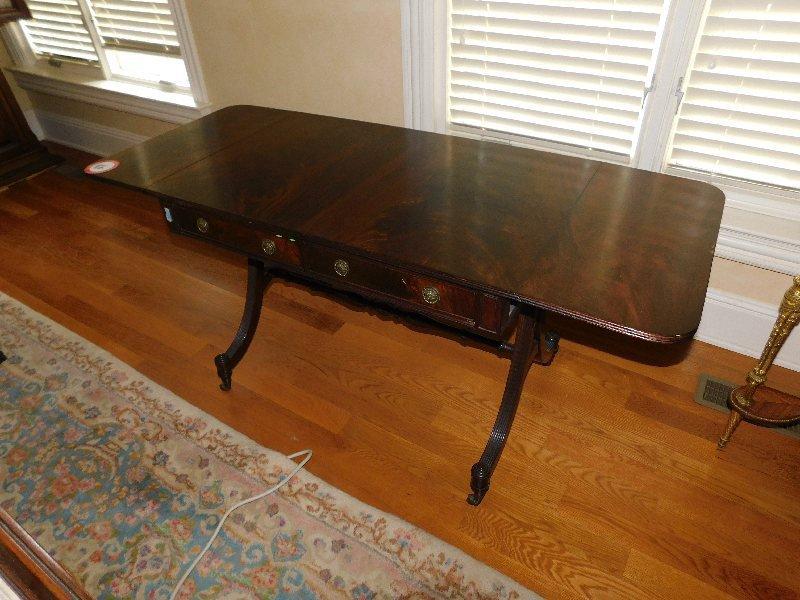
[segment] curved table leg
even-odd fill
[[[529,369],[534,351],[537,347],[538,322],[536,314],[530,314],[526,311],[521,314],[511,359],[511,363],[501,404],[490,436],[480,460],[471,467],[471,486],[472,492],[466,500],[470,504],[477,507],[490,487],[490,479],[502,453],[515,416],[525,378]]]
[[[223,353],[216,356],[214,360],[218,375],[221,380],[220,389],[226,391],[231,389],[232,381],[232,372],[244,355],[252,339],[258,324],[265,288],[271,277],[265,270],[263,263],[253,259],[248,259],[248,281],[245,306],[241,322],[233,340],[228,349]]]

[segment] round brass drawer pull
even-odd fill
[[[429,304],[435,304],[439,302],[441,298],[438,289],[435,287],[429,286],[431,287],[424,287],[422,291],[422,296],[424,301]]]
[[[196,226],[198,231],[202,233],[207,233],[209,230],[209,225],[208,221],[201,217],[196,218]]]
[[[261,245],[263,252],[268,255],[273,255],[277,252],[277,248],[276,244],[273,240],[269,239],[263,239]]]
[[[337,259],[334,263],[333,267],[335,272],[342,277],[346,277],[349,272],[349,265],[346,260],[341,259]]]

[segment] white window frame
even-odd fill
[[[170,0],[170,7],[174,18],[177,35],[190,84],[190,92],[170,90],[149,83],[109,77],[107,65],[102,64],[103,56],[99,53],[101,64],[93,65],[74,64],[64,60],[60,67],[51,66],[46,58],[37,57],[31,48],[20,25],[16,22],[0,27],[0,33],[14,63],[12,71],[19,86],[23,89],[90,103],[109,108],[173,123],[185,123],[210,112],[210,106],[185,6],[184,0]]]
[[[726,207],[715,256],[789,274],[800,274],[800,197],[796,193],[721,177],[696,176],[717,186],[726,194]],[[450,129],[447,122],[448,102],[448,0],[401,0],[405,126],[426,131],[465,135],[456,128]],[[678,83],[687,76],[694,48],[707,6],[707,0],[668,0],[665,30],[657,58],[652,87],[645,100],[639,135],[629,166],[686,177],[693,176],[688,172],[665,168],[667,149],[674,132],[678,102]],[[558,145],[508,137],[496,141],[568,154],[572,153]],[[619,159],[597,155],[591,158],[620,163]],[[470,136],[492,139],[485,136]]]

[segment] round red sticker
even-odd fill
[[[91,163],[85,167],[84,172],[90,175],[100,174],[108,172],[118,167],[120,163],[116,160],[112,159],[106,159]]]

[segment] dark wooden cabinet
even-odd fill
[[[25,178],[62,161],[62,159],[49,153],[45,147],[41,144],[30,129],[2,71],[0,71],[0,188]]]
[[[49,153],[32,132],[12,92],[4,73],[0,69],[0,188],[25,178],[62,161],[62,159]],[[0,26],[7,21],[22,18],[28,14],[24,2],[10,2],[8,7],[0,6]]]

